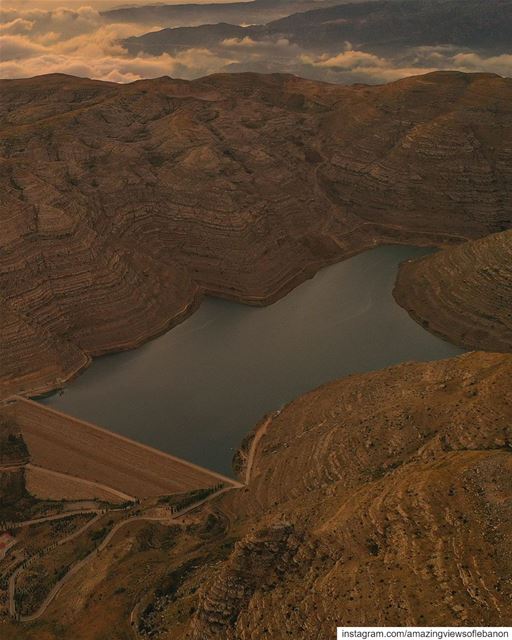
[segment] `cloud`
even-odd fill
[[[82,77],[95,78],[117,82],[129,82],[143,78],[158,77],[164,75],[171,75],[175,67],[175,62],[167,55],[149,59],[122,59],[114,57],[106,57],[91,59],[48,54],[24,62],[14,61],[0,63],[0,73],[5,77],[33,76],[44,70],[45,73],[65,73]]]
[[[326,54],[315,57],[309,54],[301,54],[301,61],[304,66],[304,73],[310,77],[316,71],[323,80],[338,82],[349,82],[376,83],[393,81],[408,76],[437,70],[435,66],[425,65],[418,67],[411,65],[402,65],[374,54],[359,50],[349,49],[333,56]]]
[[[301,55],[300,59],[304,66],[304,74],[310,77],[316,73],[324,80],[336,82],[359,82],[374,83],[389,82],[405,77],[440,70],[453,70],[467,72],[487,72],[507,76],[512,75],[512,54],[486,57],[474,52],[461,52],[451,45],[435,47],[418,47],[394,58],[384,58],[368,52],[350,49],[333,56],[326,54],[314,56],[307,53]]]
[[[301,56],[302,61],[306,64],[323,68],[346,70],[361,68],[386,68],[386,60],[370,53],[358,50],[346,50],[334,56],[325,55],[315,58],[305,54]]]
[[[348,42],[340,43],[339,52],[306,51],[284,37],[245,38],[227,38],[209,49],[203,47],[185,48],[174,54],[131,56],[119,42],[124,38],[159,29],[166,25],[156,25],[151,29],[144,25],[105,22],[95,7],[74,4],[74,8],[34,9],[0,9],[0,76],[11,78],[58,72],[119,82],[125,82],[164,75],[186,78],[193,78],[215,72],[231,71],[287,72],[313,79],[344,83],[382,83],[408,76],[441,69],[492,72],[508,76],[512,75],[512,54],[486,56],[481,53],[448,45],[432,47],[418,47],[385,56],[358,49]]]
[[[0,33],[14,35],[27,33],[31,31],[33,27],[34,23],[32,21],[21,18],[16,18],[8,22],[0,23]]]
[[[460,70],[464,70],[469,72],[484,71],[510,77],[512,74],[512,54],[504,54],[485,58],[478,54],[469,52],[470,53],[459,53],[453,56],[454,63],[458,66]]]
[[[0,36],[0,59],[7,61],[33,57],[44,53],[45,48],[33,42],[22,36],[14,36],[9,35],[5,36]]]
[[[290,43],[288,39],[284,38],[270,39],[270,38],[255,40],[248,36],[241,38],[232,38],[226,39],[221,42],[221,46],[229,49],[232,48],[240,50],[259,51],[263,50],[276,49],[289,51],[290,49],[295,50],[299,50],[298,46]]]
[[[30,30],[30,37],[39,42],[62,42],[71,40],[76,37],[86,35],[93,35],[102,29],[106,29],[107,25],[101,15],[96,9],[89,6],[81,6],[73,9],[62,7],[51,10],[31,9],[24,10],[6,9],[0,9],[0,31],[16,34],[27,34]],[[140,34],[153,30],[146,25],[114,23],[108,26],[122,37]],[[155,25],[154,30],[161,29],[163,25]]]
[[[51,11],[47,11],[39,9],[31,9],[18,11],[13,9],[0,9],[0,22],[3,31],[9,25],[31,23],[30,31],[33,37],[50,32],[55,33],[59,39],[67,39],[74,36],[94,31],[103,21],[98,11],[90,7],[80,7],[76,9],[57,8]]]
[[[56,72],[121,82],[128,82],[142,78],[188,72],[200,74],[207,73],[214,64],[211,60],[215,57],[208,50],[197,50],[195,60],[191,52],[183,52],[180,56],[172,57],[168,55],[130,57],[118,41],[139,32],[149,32],[146,24],[143,28],[133,24],[105,24],[97,10],[90,7],[79,7],[75,9],[58,8],[51,11],[32,9],[18,11],[10,9],[0,10],[0,76],[5,78],[28,77],[40,74]],[[154,29],[161,29],[160,25],[156,25]]]
[[[167,54],[156,56],[140,56],[134,57],[110,55],[101,55],[97,50],[96,55],[77,55],[57,54],[48,49],[38,55],[22,59],[18,57],[0,61],[0,76],[6,78],[29,77],[43,73],[64,73],[78,76],[123,83],[130,82],[144,78],[152,78],[167,75],[178,77],[198,77],[209,74],[215,69],[223,65],[226,61],[217,59],[214,54],[205,49],[196,49],[174,56]],[[94,50],[89,47],[89,54]]]

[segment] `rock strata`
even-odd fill
[[[506,231],[416,260],[405,263],[401,266],[394,293],[396,300],[417,320],[427,329],[465,348],[507,352],[512,352],[512,231]]]
[[[512,219],[512,81],[487,74],[436,73],[377,87],[327,85],[284,75],[217,75],[190,82],[164,78],[121,85],[59,75],[0,82],[0,216],[2,232],[0,243],[0,395],[33,394],[61,386],[85,367],[93,356],[133,347],[162,332],[191,312],[205,293],[254,304],[271,303],[323,266],[380,243],[399,242],[440,245],[483,236],[509,227]]]
[[[512,454],[512,394],[510,388],[512,356],[476,353],[434,363],[407,364],[330,383],[292,402],[271,422],[256,455],[253,475],[247,489],[224,496],[220,508],[231,517],[230,535],[242,536],[224,563],[204,567],[198,607],[187,632],[177,638],[240,639],[333,637],[336,625],[508,625],[512,620],[510,572],[512,568],[511,542]]]

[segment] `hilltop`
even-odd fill
[[[480,349],[503,352],[512,352],[512,231],[505,231],[402,265],[394,294],[397,301],[417,320],[427,329],[458,345],[471,349]]]

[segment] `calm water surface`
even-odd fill
[[[463,353],[459,349],[429,334],[418,325],[393,301],[392,290],[399,262],[425,254],[429,250],[407,247],[380,247],[324,270],[272,306],[256,308],[214,299],[206,299],[194,315],[165,335],[134,351],[100,358],[61,394],[45,399],[46,404],[163,450],[224,473],[231,474],[231,458],[240,441],[265,413],[277,409],[299,395],[325,382],[356,372],[374,370],[405,361],[441,359]]]

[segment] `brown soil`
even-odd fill
[[[121,503],[133,497],[126,494],[118,493],[113,489],[97,484],[86,482],[81,478],[48,470],[40,467],[31,465],[25,470],[26,486],[28,493],[41,500],[84,500],[93,499],[111,503]]]

